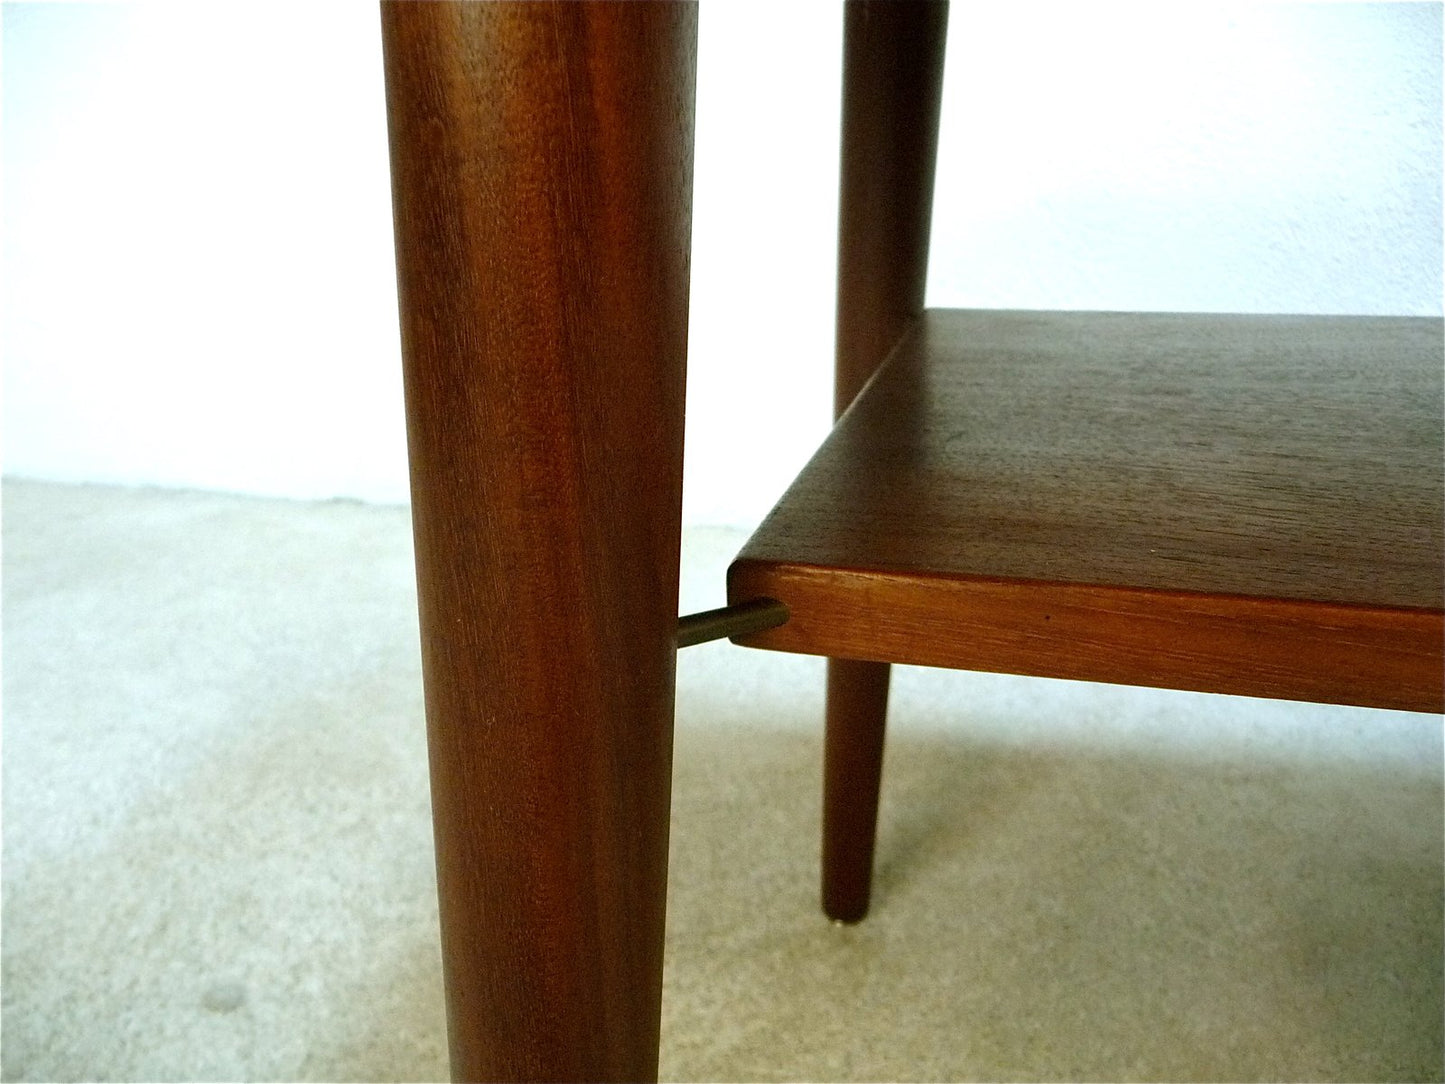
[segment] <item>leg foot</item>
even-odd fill
[[[890,669],[889,664],[829,659],[825,739],[822,902],[825,913],[832,919],[855,923],[866,915],[869,904],[881,775]]]

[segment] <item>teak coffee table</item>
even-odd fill
[[[923,310],[922,302],[946,15],[943,3],[850,3],[846,18],[837,387],[838,426],[731,568],[727,611],[677,619],[697,7],[678,3],[384,3],[383,24],[416,551],[452,1070],[457,1079],[649,1080],[657,1074],[676,649],[719,633],[755,646],[830,655],[825,812],[825,910],[845,920],[866,912],[889,664],[902,662],[1430,711],[1442,710],[1442,323],[1435,319]]]

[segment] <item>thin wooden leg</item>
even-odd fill
[[[822,907],[829,918],[846,922],[860,921],[868,912],[876,831],[890,671],[888,664],[834,659],[828,662],[827,709],[824,766],[823,851]]]
[[[835,397],[835,417],[841,415],[923,308],[949,4],[940,0],[850,0],[845,6]]]
[[[850,0],[845,9],[835,411],[840,417],[923,308],[948,10],[948,3],[935,0]],[[867,912],[881,770],[889,672],[887,664],[830,660],[825,753],[823,895],[825,913],[838,920],[857,921]]]
[[[694,5],[385,3],[383,24],[415,540],[452,1075],[459,1080],[648,1080],[657,1072],[668,835],[687,315],[696,11]]]

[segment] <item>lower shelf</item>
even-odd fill
[[[1441,320],[1408,318],[929,311],[920,318],[740,554],[729,573],[730,601],[769,595],[788,604],[788,624],[738,641],[753,646],[851,658],[1432,711],[1445,707],[1445,352]]]

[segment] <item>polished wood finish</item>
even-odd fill
[[[845,6],[836,354],[834,400],[835,418],[843,413],[923,308],[948,12],[948,3],[931,0],[854,0]],[[857,921],[867,914],[889,680],[888,665],[833,658],[828,665],[823,814],[822,900],[825,913],[840,921]]]
[[[835,417],[841,415],[923,308],[949,4],[935,0],[853,0],[845,5],[836,347]]]
[[[383,24],[415,536],[452,1072],[457,1079],[647,1080],[656,1077],[660,1015],[679,544],[696,7],[688,4],[552,4],[386,3]]]
[[[851,923],[861,921],[869,911],[891,670],[887,663],[830,658],[827,670],[825,727],[821,897],[824,914],[836,921]]]
[[[790,622],[743,643],[833,656],[1431,711],[1442,709],[1442,571],[1445,567],[1442,424],[1442,324],[1434,319],[928,311],[748,544],[729,574],[731,598],[768,594],[790,607]]]

